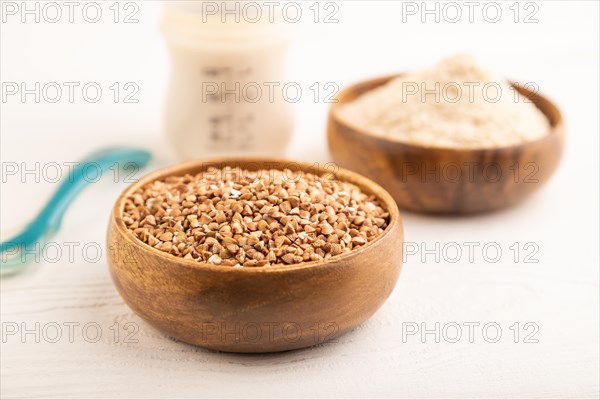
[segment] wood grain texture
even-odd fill
[[[557,168],[562,155],[564,144],[564,132],[562,116],[557,107],[545,97],[517,85],[513,87],[533,102],[547,117],[551,125],[551,131],[544,138],[519,145],[488,149],[454,149],[418,146],[375,135],[351,126],[338,117],[336,110],[342,105],[353,100],[362,94],[386,83],[397,76],[369,80],[349,87],[338,94],[338,102],[331,107],[328,120],[328,141],[331,155],[340,166],[351,169],[372,179],[387,189],[397,202],[400,208],[419,212],[445,214],[463,214],[485,212],[504,208],[518,204],[545,184]]]
[[[147,399],[170,398],[423,398],[598,398],[597,351],[589,346],[596,339],[597,309],[589,307],[597,297],[593,281],[598,279],[585,268],[555,268],[547,264],[527,267],[514,265],[476,266],[425,265],[410,263],[403,272],[408,279],[402,279],[388,301],[373,317],[352,332],[324,344],[303,350],[268,354],[229,354],[210,351],[173,340],[138,317],[124,303],[115,289],[104,260],[96,265],[79,264],[47,266],[36,275],[2,281],[2,322],[25,325],[32,331],[35,323],[57,323],[63,326],[63,338],[55,343],[29,335],[22,341],[20,333],[7,338],[0,353],[2,380],[0,388],[3,399],[30,398],[82,399],[115,398]],[[402,323],[427,321],[429,329],[436,322],[500,322],[505,336],[497,343],[485,343],[478,330],[474,343],[469,343],[466,332],[458,343],[435,342],[432,334],[423,342],[418,334],[403,342]],[[537,344],[514,343],[508,326],[515,322],[535,321],[540,327]],[[91,342],[82,338],[82,327],[88,323],[99,324],[103,334],[99,341]],[[66,322],[78,322],[72,343],[67,337]],[[125,323],[137,328],[130,341],[125,339]],[[121,333],[117,341],[111,329],[117,323]]]
[[[371,316],[391,293],[399,276],[402,260],[403,230],[399,212],[393,199],[382,188],[365,178],[346,170],[338,170],[333,178],[357,184],[364,192],[376,195],[390,214],[390,224],[378,238],[357,250],[319,262],[304,263],[288,266],[279,265],[257,268],[235,268],[210,265],[171,256],[142,243],[127,230],[122,219],[125,198],[138,188],[152,181],[174,175],[197,174],[211,167],[221,168],[227,166],[252,170],[288,168],[295,172],[315,172],[315,164],[299,163],[276,159],[221,159],[204,162],[199,161],[168,168],[149,175],[127,189],[116,203],[110,222],[108,234],[108,248],[119,249],[108,254],[113,281],[127,303],[137,314],[162,331],[182,341],[217,350],[236,352],[274,352],[312,346],[334,338],[354,328]]]

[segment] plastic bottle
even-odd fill
[[[229,155],[279,155],[284,152],[293,132],[292,104],[282,96],[282,89],[285,85],[285,62],[291,33],[289,24],[276,18],[276,14],[256,7],[256,1],[246,8],[247,2],[168,1],[165,5],[162,18],[162,30],[171,53],[171,77],[166,106],[166,132],[176,152],[184,159],[194,159],[208,156]]]

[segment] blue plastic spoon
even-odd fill
[[[94,173],[99,172],[103,175],[108,171],[116,168],[125,169],[135,168],[141,169],[150,161],[151,155],[148,151],[131,148],[111,148],[96,152],[79,162],[69,175],[60,185],[57,191],[33,221],[20,233],[8,240],[0,243],[0,269],[2,273],[15,271],[22,268],[33,259],[39,260],[39,253],[49,239],[59,230],[64,214],[72,202],[80,192],[92,182],[87,177],[88,169],[94,167]]]

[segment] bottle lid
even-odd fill
[[[254,25],[275,24],[283,22],[282,14],[285,7],[285,2],[260,2],[248,0],[208,1],[182,0],[162,0],[166,10],[197,17],[204,23],[220,23],[230,25],[238,24],[243,25]]]
[[[259,40],[282,41],[288,40],[293,23],[286,22],[282,17],[283,2],[259,2],[246,0],[220,1],[164,0],[163,25],[163,30],[168,36],[175,37],[179,40],[192,37],[208,39],[217,42],[227,41],[246,42]]]

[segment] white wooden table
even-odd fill
[[[269,355],[236,355],[211,352],[167,339],[131,312],[113,287],[106,264],[104,237],[110,208],[125,184],[106,181],[94,185],[75,201],[54,241],[63,254],[54,262],[39,263],[22,275],[1,279],[1,398],[189,398],[282,397],[479,398],[599,398],[598,149],[598,3],[586,2],[573,6],[560,2],[540,2],[539,24],[442,24],[398,23],[398,3],[383,2],[367,7],[359,2],[340,2],[339,24],[331,25],[304,23],[292,54],[291,73],[302,84],[336,82],[341,86],[361,78],[426,65],[457,50],[476,54],[482,62],[515,79],[533,80],[562,107],[567,120],[567,148],[560,170],[550,183],[522,206],[497,214],[464,218],[437,218],[403,213],[408,253],[400,280],[390,299],[366,324],[336,341],[305,350]],[[1,82],[94,81],[108,87],[114,82],[136,81],[140,88],[138,104],[114,104],[109,98],[95,104],[78,101],[53,104],[15,101],[1,102],[1,164],[32,168],[74,161],[92,149],[117,143],[141,143],[155,151],[154,168],[172,163],[161,132],[161,104],[166,83],[167,56],[156,28],[157,3],[139,1],[139,23],[125,26],[106,21],[93,25],[83,22],[71,24],[23,23],[9,19],[1,28]],[[3,168],[1,199],[2,230],[25,223],[57,186],[43,177],[6,175]],[[298,126],[289,157],[324,162],[328,159],[323,131],[327,105],[307,97],[297,104]],[[492,250],[484,254],[481,250],[485,245],[503,251],[496,263]],[[479,243],[470,261],[467,242]],[[457,248],[464,254],[452,263]]]

